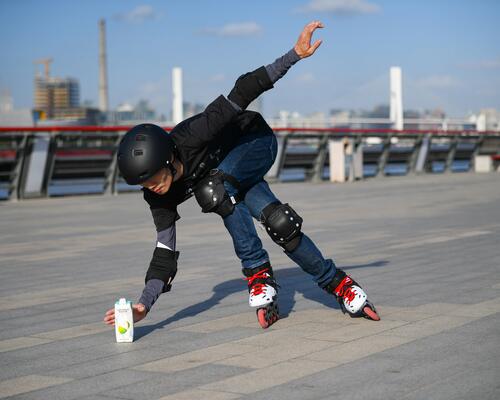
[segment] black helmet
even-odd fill
[[[141,124],[134,127],[125,134],[120,143],[117,156],[119,169],[126,182],[131,185],[139,184],[147,180],[162,168],[167,167],[172,170],[172,164],[175,147],[173,140],[167,132],[160,127],[153,124]]]

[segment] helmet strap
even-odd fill
[[[169,162],[168,161],[167,166],[171,173],[173,178],[175,178],[175,176],[177,172],[176,168],[174,167],[173,162]]]

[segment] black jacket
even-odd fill
[[[184,167],[183,177],[174,183],[165,195],[159,195],[147,189],[143,189],[145,199],[149,204],[157,232],[165,230],[181,217],[177,214],[177,205],[188,199],[192,194],[192,188],[210,169],[215,168],[235,145],[240,136],[252,133],[274,133],[260,114],[252,111],[238,111],[222,94],[205,108],[203,112],[183,121],[174,127],[170,134],[177,148],[177,155]]]

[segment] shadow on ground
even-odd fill
[[[281,269],[275,272],[276,278],[280,286],[279,295],[279,306],[281,319],[288,317],[295,304],[295,294],[300,293],[306,298],[335,309],[340,309],[340,307],[333,297],[317,287],[308,276],[298,266],[293,268]],[[186,318],[191,317],[206,311],[218,304],[226,297],[234,293],[244,290],[245,286],[241,279],[233,279],[217,285],[213,288],[213,293],[211,297],[203,301],[184,308],[168,318],[153,325],[141,326],[134,329],[135,340],[138,340],[157,329],[163,328],[176,321]],[[358,265],[343,266],[342,270],[350,270],[362,268],[384,267],[389,261],[382,260],[366,264]]]

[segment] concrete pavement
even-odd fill
[[[271,242],[263,231],[261,237],[272,258],[281,289],[279,302],[283,318],[267,330],[262,330],[247,303],[247,294],[230,241],[218,216],[202,214],[193,199],[181,206],[178,227],[179,270],[172,293],[162,295],[147,318],[136,326],[136,341],[131,344],[115,344],[114,331],[101,322],[104,313],[119,296],[138,300],[156,236],[148,209],[138,193],[112,197],[84,196],[0,204],[0,399],[163,399],[255,399],[500,399],[500,174],[449,174],[377,179],[342,185],[300,183],[278,184],[271,186],[283,202],[288,202],[304,217],[304,231],[317,243],[319,248],[364,286],[383,318],[378,322],[350,318]]]

